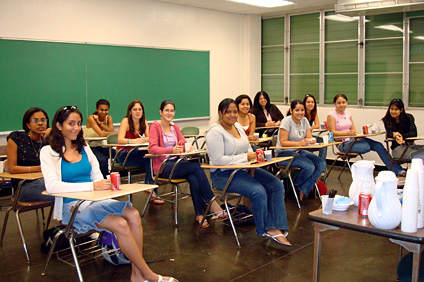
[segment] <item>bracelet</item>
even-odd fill
[[[130,140],[129,142],[130,139],[127,139],[127,144],[130,144]]]

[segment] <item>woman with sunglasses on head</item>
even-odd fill
[[[41,149],[45,144],[45,137],[49,130],[49,121],[47,113],[42,108],[34,107],[27,110],[24,115],[22,122],[22,124],[24,131],[14,131],[7,136],[7,161],[9,172],[15,174],[22,173],[41,172],[41,169],[39,156]],[[44,179],[38,179],[40,180],[26,181],[20,190],[19,200],[26,202],[49,200],[53,202],[54,198],[50,196],[46,196],[41,194],[45,189]],[[20,181],[16,179],[12,179],[12,186],[16,189]]]
[[[300,100],[292,100],[289,111],[286,117],[282,120],[278,136],[277,146],[291,147],[304,146],[315,143],[316,141],[312,136],[310,126],[305,114],[305,108],[303,102]],[[308,195],[314,186],[326,166],[326,162],[314,154],[306,150],[300,150],[295,157],[291,165],[301,169],[294,182],[295,187],[300,190],[300,194],[299,198],[301,202],[307,194]],[[278,157],[292,156],[295,152],[295,149],[282,149],[275,151]],[[283,161],[281,165],[287,165],[290,161]]]
[[[356,136],[357,131],[350,112],[346,110],[348,103],[347,97],[343,94],[338,94],[332,99],[336,109],[330,112],[327,117],[328,128],[334,135],[334,139],[341,139],[336,136]],[[367,138],[363,138],[355,139],[350,137],[342,139],[343,143],[338,146],[338,147],[341,152],[346,152],[349,147],[351,146],[349,152],[363,154],[372,150],[376,152],[387,168],[390,167],[391,163],[388,157],[388,152],[380,142]],[[399,164],[393,164],[391,170],[398,175],[403,175],[406,173]],[[355,141],[352,146],[350,145],[354,141]]]
[[[154,121],[150,127],[150,137],[149,150],[151,154],[179,154],[183,149],[186,141],[181,132],[180,128],[172,121],[175,115],[175,105],[171,100],[166,100],[161,103],[159,113],[161,117],[161,121]],[[203,211],[204,205],[208,203],[214,196],[210,186],[209,181],[203,170],[197,162],[181,161],[176,168],[173,175],[174,178],[185,178],[189,182],[192,199],[195,212],[195,221],[200,224],[203,218]],[[158,171],[166,156],[160,156],[152,159],[153,169],[154,175],[158,174],[162,178],[168,178],[173,168],[176,161],[171,159],[167,161],[162,171]],[[216,214],[216,219],[225,219],[228,217],[215,200],[211,207],[211,211]],[[205,219],[201,227],[206,229],[209,225]],[[181,147],[180,142],[184,144]]]
[[[149,127],[145,115],[144,106],[140,100],[133,100],[128,104],[126,116],[122,120],[119,128],[118,137],[118,144],[140,144],[149,142]],[[143,157],[149,152],[146,150],[136,150],[132,151],[125,164],[127,166],[136,166],[145,168],[145,184],[154,184],[151,172],[150,160]],[[123,165],[127,155],[132,148],[133,147],[125,147],[118,153],[118,162]],[[164,204],[164,201],[160,199],[151,199],[150,202],[154,204],[160,205]],[[155,189],[154,196],[156,197],[157,189]],[[119,150],[123,147],[119,147],[117,149]],[[150,193],[150,191],[146,191],[146,193]]]
[[[382,120],[385,126],[386,134],[388,138],[394,138],[396,142],[392,142],[391,148],[393,157],[399,159],[402,155],[402,159],[411,159],[411,153],[414,153],[423,149],[423,145],[414,145],[412,140],[411,142],[405,141],[405,138],[413,137],[417,137],[417,129],[415,124],[415,120],[413,115],[406,113],[403,101],[396,98],[391,101],[385,116],[384,116]],[[407,150],[403,155],[403,153],[406,148],[408,144],[409,146]]]
[[[110,103],[105,99],[101,99],[96,102],[96,110],[93,114],[88,117],[86,127],[84,131],[84,137],[106,137],[111,134],[116,132],[114,130],[112,116],[109,115]],[[105,178],[108,173],[108,169],[109,149],[102,147],[102,141],[90,141],[90,146],[98,161],[100,165],[100,169],[104,178]]]
[[[316,129],[320,129],[320,124],[317,112],[317,107],[316,100],[314,96],[310,94],[308,94],[304,96],[303,102],[305,109],[305,116],[309,123],[310,127],[311,130]],[[319,157],[325,161],[326,161],[327,150],[327,146],[319,149]],[[322,137],[318,136],[317,139],[318,144],[323,142],[323,141]]]
[[[280,123],[284,116],[275,104],[271,104],[270,99],[268,95],[265,91],[259,91],[256,95],[254,99],[253,109],[252,111],[256,118],[256,127],[269,127],[274,126],[279,127]],[[273,132],[273,130],[269,132]]]
[[[109,180],[103,178],[97,161],[89,146],[85,143],[81,129],[82,115],[76,106],[67,106],[57,110],[52,123],[52,130],[48,138],[48,145],[41,150],[41,167],[45,180],[48,193],[66,193],[99,190],[110,190],[111,184]],[[131,202],[121,202],[114,200],[103,200],[105,201],[92,202],[86,201],[80,207],[73,224],[74,229],[76,233],[82,233],[92,230],[109,230],[116,235],[120,249],[132,263],[131,281],[178,281],[173,278],[164,278],[154,273],[147,265],[143,257],[143,233],[140,216],[137,210],[133,208]],[[54,218],[60,221],[64,224],[68,224],[77,199],[56,197],[54,211]]]
[[[256,226],[256,232],[258,236],[262,236],[273,240],[282,245],[291,246],[290,242],[286,239],[288,228],[286,210],[284,200],[284,186],[280,180],[264,169],[255,169],[253,170],[241,170],[236,173],[227,191],[238,193],[249,198]],[[217,165],[221,166],[245,163],[256,159],[256,153],[252,151],[247,137],[242,127],[237,123],[238,111],[235,101],[228,98],[221,101],[218,107],[219,121],[211,126],[206,135],[207,149],[211,165]],[[231,169],[211,169],[211,179],[214,186],[219,190],[223,190],[233,170]]]

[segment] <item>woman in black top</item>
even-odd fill
[[[9,172],[12,173],[24,173],[41,172],[39,154],[41,149],[45,144],[44,138],[49,127],[49,121],[47,113],[43,109],[36,107],[27,110],[24,115],[22,123],[24,131],[14,131],[7,136],[7,156]],[[28,181],[21,187],[19,199],[21,201],[34,201],[49,200],[53,201],[54,197],[42,195],[41,193],[46,190],[43,179],[38,179],[40,180]],[[12,179],[12,186],[16,188],[20,180]]]
[[[402,100],[396,98],[391,101],[388,109],[385,116],[382,119],[385,127],[386,133],[388,138],[393,138],[397,141],[392,143],[391,147],[392,151],[393,158],[400,158],[402,154],[408,143],[414,143],[405,141],[406,138],[413,137],[417,137],[417,130],[414,118],[411,114],[407,114],[405,111],[404,104]],[[411,144],[406,152],[402,158],[403,159],[411,159],[411,153],[413,153],[423,149],[423,146]]]
[[[252,110],[256,117],[256,127],[274,126],[278,127],[281,121],[284,117],[280,110],[275,105],[270,103],[270,99],[268,95],[265,91],[261,91],[256,94],[254,100],[254,104]]]

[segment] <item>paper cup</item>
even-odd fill
[[[322,206],[322,210],[324,215],[331,215],[333,210],[333,208],[334,198],[329,198],[329,196],[327,195],[323,195],[322,197],[321,195]]]
[[[323,137],[322,135],[323,142],[324,144],[328,144],[329,140],[329,139],[328,135],[324,135]]]
[[[263,153],[265,153],[266,161],[269,162],[272,160],[272,152],[271,150],[267,150]]]
[[[258,140],[259,138],[259,133],[256,133],[255,131],[254,135]]]
[[[185,152],[190,152],[191,148],[191,144],[187,142],[184,144]]]

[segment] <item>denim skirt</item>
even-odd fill
[[[87,232],[91,230],[104,231],[104,229],[96,227],[96,223],[101,223],[107,216],[112,214],[114,215],[121,216],[123,211],[126,206],[132,206],[132,202],[123,202],[111,199],[112,200],[107,200],[95,202],[91,202],[83,211],[77,213],[73,225],[76,233],[83,233]],[[63,204],[62,224],[68,224],[72,214],[70,211],[72,206],[76,204],[76,200],[72,202],[66,203]]]

